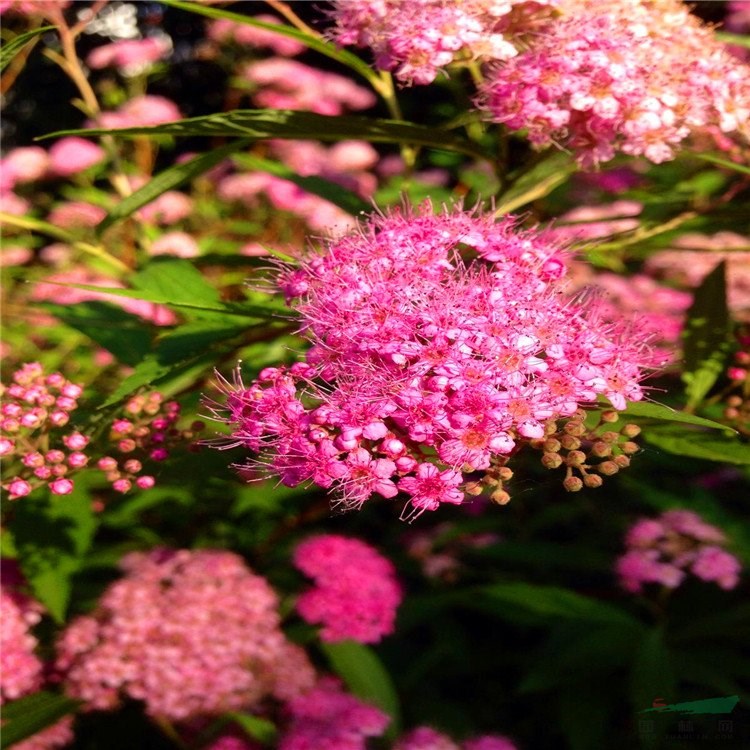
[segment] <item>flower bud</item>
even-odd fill
[[[557,453],[544,453],[541,459],[541,462],[544,467],[548,469],[555,469],[562,465],[564,459]]]
[[[562,436],[560,442],[563,448],[567,450],[576,450],[580,448],[581,442],[578,438],[568,434]]]
[[[601,458],[611,455],[612,450],[612,446],[607,443],[603,441],[597,441],[592,444],[591,451],[592,456],[596,457]]]
[[[607,410],[602,412],[600,416],[602,423],[616,423],[619,419],[619,415],[617,411],[611,410]]]
[[[619,466],[614,461],[610,460],[611,461],[605,461],[599,464],[596,468],[598,472],[606,476],[610,476],[616,474],[619,470]]]
[[[563,486],[566,491],[571,492],[575,492],[580,491],[583,487],[583,483],[581,479],[575,476],[571,476],[566,478],[563,482]]]
[[[601,436],[601,440],[607,443],[613,444],[617,442],[620,436],[619,433],[612,431],[606,431]]]
[[[70,494],[73,490],[74,486],[71,480],[63,478],[59,478],[49,483],[50,490],[53,494],[62,495]]]
[[[501,489],[497,489],[489,496],[493,503],[500,505],[505,505],[510,502],[511,498],[508,492]]]
[[[623,455],[618,455],[613,458],[614,463],[620,468],[626,468],[630,466],[630,460],[627,456]]]
[[[586,487],[593,488],[597,488],[603,485],[603,479],[599,475],[591,474],[586,474],[583,478],[583,482]]]
[[[585,462],[587,457],[585,453],[581,451],[577,450],[573,450],[566,456],[565,463],[569,466],[575,467],[582,466]]]
[[[637,436],[641,433],[641,429],[638,425],[632,424],[627,424],[622,428],[621,433],[624,437],[633,438]]]
[[[543,447],[546,452],[551,452],[555,453],[560,451],[562,445],[560,441],[554,438],[549,438],[543,442]]]
[[[639,451],[640,447],[636,442],[626,441],[619,446],[624,454],[631,455]]]
[[[567,435],[571,435],[579,437],[585,434],[586,430],[585,426],[582,422],[578,421],[570,421],[564,425],[564,430]]]

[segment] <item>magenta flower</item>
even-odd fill
[[[417,513],[460,502],[465,483],[496,473],[526,444],[543,437],[553,421],[572,417],[580,407],[606,397],[617,410],[644,397],[640,382],[652,360],[644,338],[627,320],[602,321],[595,302],[564,294],[565,254],[542,233],[519,230],[511,218],[500,220],[456,209],[435,215],[427,204],[417,211],[376,216],[358,230],[327,241],[323,252],[303,258],[297,268],[282,267],[278,284],[302,320],[302,329],[312,345],[304,362],[289,368],[267,368],[247,388],[239,377],[221,384],[228,396],[226,417],[216,404],[212,410],[231,425],[230,445],[243,446],[259,456],[249,466],[265,465],[290,487],[309,480],[331,490],[344,507],[360,507],[373,494],[392,499],[401,489]],[[475,260],[465,260],[462,253],[473,253]]]
[[[392,564],[369,545],[357,539],[333,535],[314,536],[297,546],[294,555],[294,565],[314,580],[315,585],[300,596],[297,603],[297,609],[303,619],[310,623],[322,625],[321,640],[332,642],[350,639],[365,643],[375,643],[394,631],[396,611],[403,597]]]

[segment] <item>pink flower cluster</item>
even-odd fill
[[[335,490],[346,507],[360,507],[374,492],[388,499],[405,492],[414,513],[464,501],[464,481],[496,472],[526,441],[542,438],[553,420],[571,417],[581,404],[594,403],[601,394],[620,410],[644,396],[639,383],[651,358],[640,333],[623,322],[603,323],[594,304],[564,296],[561,283],[565,268],[561,251],[537,232],[519,230],[512,218],[500,220],[456,209],[437,214],[427,205],[415,212],[396,211],[370,220],[357,231],[329,241],[321,254],[309,254],[298,267],[282,270],[279,284],[302,319],[302,329],[312,344],[305,361],[286,368],[265,368],[248,388],[238,375],[234,384],[224,382],[232,436],[229,443],[262,454],[262,459],[289,487],[307,481]]]
[[[3,586],[0,591],[0,705],[37,691],[43,684],[43,663],[35,653],[38,642],[30,630],[41,618],[42,608],[35,602]],[[67,717],[13,746],[19,750],[49,750],[68,744],[72,739],[72,719]]]
[[[278,597],[265,580],[251,572],[237,555],[222,551],[156,550],[149,553],[130,553],[120,563],[126,575],[106,590],[93,614],[76,618],[67,628],[58,642],[57,668],[63,672],[66,691],[92,709],[106,710],[116,707],[124,696],[144,702],[148,715],[179,722],[235,710],[251,710],[271,695],[286,702],[313,685],[314,671],[302,649],[290,643],[279,628]]]
[[[153,126],[178,120],[182,118],[182,114],[176,104],[165,97],[145,94],[130,99],[115,111],[101,113],[95,122],[88,123],[93,127],[110,128],[122,128],[148,126]]]
[[[305,46],[295,39],[264,29],[223,19],[219,19],[210,22],[207,27],[207,34],[210,39],[219,42],[235,41],[236,44],[268,48],[278,55],[289,57],[299,54],[305,50]],[[267,14],[261,14],[253,17],[253,19],[264,23],[277,25],[282,23],[277,17]]]
[[[4,401],[0,409],[0,456],[16,459],[16,464],[11,466],[12,478],[3,483],[11,500],[28,495],[35,487],[45,483],[53,494],[68,495],[74,490],[74,482],[69,476],[89,465],[91,457],[86,451],[90,438],[68,425],[71,414],[77,407],[82,388],[66,379],[59,373],[45,374],[40,363],[27,363],[13,374],[11,384],[2,388]],[[164,402],[160,393],[134,396],[124,407],[125,416],[112,422],[109,438],[118,457],[102,456],[95,463],[115,491],[125,493],[132,488],[149,489],[155,485],[154,477],[144,472],[144,461],[165,461],[173,445],[189,436],[174,427],[181,410],[176,402]],[[194,423],[192,430],[202,429],[202,423]]]
[[[398,79],[405,84],[430,84],[440,71],[456,59],[487,59],[504,60],[517,55],[516,37],[524,31],[529,31],[548,6],[555,6],[555,0],[437,0],[337,0],[330,15],[335,23],[329,34],[339,44],[371,48],[375,56],[375,65],[380,69],[393,71]]]
[[[723,133],[739,132],[750,137],[750,70],[730,55],[705,25],[678,0],[562,0],[562,17],[552,20],[544,30],[530,38],[529,47],[515,57],[492,67],[483,90],[483,104],[493,119],[515,130],[524,129],[532,143],[541,146],[555,144],[572,150],[585,167],[612,159],[617,151],[644,156],[656,164],[673,158],[678,146],[694,132],[716,127]]]
[[[338,681],[333,678],[322,678],[312,690],[291,701],[288,707],[291,715],[290,727],[281,739],[278,746],[279,750],[366,750],[367,738],[380,736],[389,724],[389,717],[380,710],[363,702],[342,690]]]
[[[515,744],[508,738],[497,735],[484,735],[458,743],[453,740],[448,736],[430,727],[423,726],[413,730],[398,740],[392,750],[517,750]]]
[[[657,519],[641,519],[628,531],[625,540],[628,551],[617,561],[616,568],[621,584],[626,590],[636,593],[641,591],[644,583],[658,583],[668,588],[676,588],[682,583],[688,571],[702,580],[715,582],[724,590],[732,589],[738,584],[741,565],[737,558],[721,547],[727,540],[720,529],[703,521],[696,513],[683,510],[666,511]]]
[[[252,96],[258,106],[273,109],[286,109],[310,111],[326,115],[339,115],[348,110],[362,110],[373,106],[376,101],[375,94],[343,76],[314,68],[297,61],[284,58],[271,58],[248,64],[241,75],[260,89]]]
[[[100,69],[108,67],[115,67],[122,70],[126,75],[140,71],[165,57],[170,53],[172,45],[170,37],[164,35],[148,37],[143,39],[130,39],[122,40],[96,47],[86,58],[86,62],[89,67],[95,69]]]
[[[294,565],[314,581],[314,587],[300,595],[296,607],[303,619],[310,623],[323,625],[321,639],[328,642],[350,639],[363,643],[375,643],[394,631],[396,611],[403,597],[392,563],[381,555],[371,546],[357,539],[333,535],[323,535],[310,538],[297,546],[294,555]]]

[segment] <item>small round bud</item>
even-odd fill
[[[634,454],[640,450],[640,447],[636,442],[626,441],[619,446],[623,453],[629,455]]]
[[[560,441],[561,445],[567,450],[578,450],[581,446],[581,441],[577,437],[570,435],[563,435]]]
[[[513,476],[513,471],[508,467],[500,467],[497,472],[498,477],[502,480],[506,481],[510,480]]]
[[[573,450],[566,457],[565,461],[568,466],[576,467],[581,466],[585,463],[587,457],[585,453],[581,451],[577,450]]]
[[[74,486],[71,480],[63,478],[59,478],[49,483],[50,490],[53,494],[62,495],[70,494],[73,490]]]
[[[547,436],[556,434],[558,430],[556,421],[552,420],[546,422],[544,426],[544,431]]]
[[[9,499],[11,500],[28,495],[32,491],[32,487],[27,481],[20,478],[14,478],[7,486],[9,494]]]
[[[583,477],[583,482],[586,487],[593,488],[597,488],[603,485],[603,479],[598,475],[592,474],[588,474]]]
[[[582,422],[578,421],[570,421],[564,425],[564,430],[566,434],[575,436],[579,437],[584,435],[586,431],[586,427]]]
[[[619,467],[614,461],[610,460],[611,461],[605,461],[599,464],[596,468],[598,472],[606,476],[610,476],[615,474],[619,471]]]
[[[115,491],[125,494],[132,488],[132,484],[129,480],[125,479],[118,479],[112,483],[112,486]]]
[[[612,431],[606,431],[601,436],[601,440],[607,443],[613,444],[617,442],[620,436],[619,433]]]
[[[562,465],[563,461],[562,457],[557,453],[544,453],[541,459],[541,462],[544,467],[548,469],[556,469]]]
[[[600,416],[602,422],[607,423],[616,423],[619,419],[619,415],[616,411],[612,410],[607,410],[602,412]]]
[[[591,450],[591,454],[596,457],[601,458],[611,455],[612,449],[611,445],[603,441],[597,441],[592,444]]]
[[[561,442],[554,438],[549,438],[543,442],[543,447],[546,452],[559,452],[562,446]]]
[[[581,490],[583,486],[583,482],[579,477],[571,476],[566,478],[563,482],[563,486],[566,491],[571,492],[576,492]]]
[[[471,496],[476,496],[482,494],[483,488],[480,482],[471,481],[466,483],[464,487],[465,493]]]
[[[155,484],[155,480],[154,477],[147,475],[137,477],[136,481],[136,485],[139,489],[143,489],[143,490],[152,488]]]
[[[111,471],[116,470],[118,464],[116,459],[112,457],[107,456],[100,458],[97,462],[97,466],[100,470],[105,471]]]
[[[740,413],[738,409],[731,407],[727,408],[723,411],[723,415],[725,419],[733,421],[738,419]]]
[[[626,468],[630,466],[630,458],[624,455],[618,455],[613,458],[614,463],[620,468]]]
[[[728,397],[726,404],[730,407],[739,407],[742,405],[743,401],[742,397],[735,395]]]
[[[621,433],[624,437],[633,438],[637,436],[641,433],[641,429],[638,425],[632,424],[627,424],[622,428]]]
[[[493,503],[500,505],[505,505],[510,502],[511,498],[508,492],[499,489],[494,492],[489,496]]]
[[[490,474],[486,474],[482,477],[481,482],[485,485],[491,487],[499,485],[499,480],[494,476]]]
[[[134,451],[136,447],[135,441],[131,439],[124,439],[118,442],[118,450],[123,453],[128,453]]]

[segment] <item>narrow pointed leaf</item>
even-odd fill
[[[250,141],[246,139],[239,139],[218,148],[211,150],[184,163],[175,164],[157,175],[145,185],[118,203],[96,227],[96,234],[100,234],[119,220],[129,217],[139,209],[148,204],[164,193],[185,183],[210,169],[231,154],[247,146]]]
[[[36,39],[42,34],[55,29],[55,26],[44,26],[18,35],[8,42],[3,44],[0,50],[0,73],[2,73],[15,57],[27,44]]]
[[[274,138],[331,141],[335,142],[344,139],[359,139],[378,143],[409,144],[462,153],[479,158],[486,158],[482,151],[465,139],[447,131],[397,120],[369,118],[361,116],[330,116],[309,112],[289,110],[267,110],[247,109],[196,117],[148,127],[144,126],[119,129],[84,129],[60,131],[46,135],[42,139],[70,135],[113,135],[125,137],[141,135],[187,137],[203,136],[210,137],[244,137],[254,139],[269,139]]]

